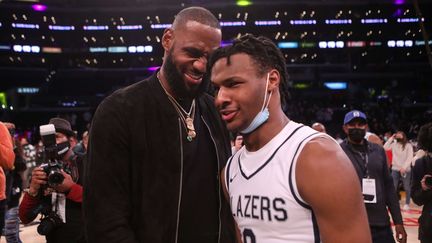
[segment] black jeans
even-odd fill
[[[4,227],[5,220],[5,216],[6,206],[7,200],[5,199],[0,201],[0,236],[1,238],[1,233]]]
[[[384,226],[382,227],[372,226],[370,227],[372,236],[373,243],[395,243],[395,242],[391,226]]]

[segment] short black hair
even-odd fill
[[[419,148],[429,152],[432,152],[432,122],[424,125],[420,128],[417,140],[418,140],[418,146]]]
[[[208,10],[204,8],[200,7],[190,7],[182,10],[176,15],[173,23],[171,28],[175,29],[179,27],[185,26],[188,21],[195,21],[202,24],[212,27],[212,28],[221,29],[220,23],[219,22],[217,18]]]
[[[221,47],[214,51],[208,63],[208,69],[210,73],[213,66],[219,59],[227,58],[227,65],[230,65],[230,57],[235,54],[244,53],[250,56],[256,65],[258,75],[263,75],[271,69],[276,69],[280,74],[281,81],[279,87],[281,98],[281,104],[283,108],[288,97],[289,99],[288,86],[288,75],[285,58],[279,48],[269,38],[262,36],[257,37],[251,34],[246,34],[234,40],[232,45]]]

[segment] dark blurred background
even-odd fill
[[[371,130],[379,135],[387,131],[404,130],[411,138],[415,137],[419,126],[432,119],[432,62],[430,53],[432,25],[432,1],[387,0],[371,1],[299,1],[193,0],[180,2],[171,0],[43,0],[37,1],[0,1],[0,120],[14,122],[22,135],[33,140],[39,126],[46,123],[50,117],[59,116],[70,120],[79,134],[86,130],[94,112],[100,101],[115,90],[138,81],[152,74],[161,63],[163,54],[160,41],[164,29],[173,21],[174,15],[182,8],[196,5],[206,7],[222,21],[223,44],[228,44],[240,34],[251,33],[264,35],[274,40],[285,54],[289,73],[291,98],[286,109],[290,118],[308,125],[316,121],[324,123],[332,136],[340,135],[343,116],[348,110],[355,108],[363,110],[368,114]]]

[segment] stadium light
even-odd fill
[[[32,7],[33,10],[36,11],[41,12],[46,11],[47,7],[46,5],[40,4],[33,4]]]
[[[244,7],[252,5],[252,2],[247,0],[238,0],[237,2],[237,6]]]

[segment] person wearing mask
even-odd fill
[[[423,206],[421,215],[419,219],[418,238],[421,243],[432,243],[432,123],[427,123],[420,128],[418,136],[418,146],[426,153],[415,162],[412,172],[412,179],[411,196],[414,202],[419,206]]]
[[[249,34],[238,37],[231,46],[223,47],[215,51],[209,63],[211,80],[216,90],[215,103],[230,132],[242,134],[245,145],[230,158],[221,176],[221,182],[231,203],[231,211],[236,221],[239,232],[239,242],[294,242],[298,243],[331,242],[366,243],[371,241],[365,209],[363,204],[359,185],[356,179],[354,168],[336,141],[326,134],[318,132],[305,125],[294,122],[285,115],[282,109],[284,103],[287,84],[287,74],[285,60],[281,52],[271,40],[263,36],[257,37]]]
[[[95,113],[90,130],[85,180],[84,211],[86,230],[88,241],[94,243],[133,243],[137,242],[168,243],[234,243],[235,235],[233,221],[228,202],[224,199],[219,180],[220,172],[231,152],[229,135],[214,106],[213,99],[206,91],[209,84],[206,75],[206,64],[211,53],[221,44],[221,28],[218,20],[209,10],[199,7],[190,7],[182,10],[177,14],[171,27],[165,29],[162,39],[164,54],[162,66],[157,72],[147,79],[117,91],[102,102]]]
[[[361,185],[373,241],[375,243],[395,243],[392,231],[390,219],[388,213],[389,210],[395,225],[396,239],[400,242],[406,242],[407,236],[403,224],[402,216],[393,184],[392,178],[389,173],[385,152],[381,145],[370,142],[365,139],[365,135],[368,127],[366,115],[361,111],[353,110],[345,114],[343,125],[343,129],[347,137],[341,145],[342,148],[350,159],[355,168]]]
[[[46,161],[40,166],[33,169],[30,182],[30,186],[26,192],[19,206],[19,216],[23,224],[27,224],[33,221],[40,212],[44,215],[38,228],[38,233],[45,235],[47,243],[81,243],[85,242],[81,205],[82,203],[82,182],[83,168],[82,161],[71,158],[80,158],[76,156],[72,156],[72,151],[70,143],[70,138],[75,135],[68,121],[60,118],[52,118],[48,123],[54,125],[55,129],[56,155],[57,162],[62,164],[62,168],[59,173],[63,176],[63,180],[59,183],[51,183],[48,179],[48,174],[52,175],[53,169],[52,167],[49,172],[45,170],[50,166]],[[46,145],[44,150],[47,151]]]
[[[403,207],[404,210],[410,210],[410,205],[409,207],[411,196],[411,165],[413,157],[413,146],[409,143],[405,133],[402,131],[398,131],[392,136],[388,140],[384,145],[384,149],[392,151],[392,161],[391,174],[396,192],[398,192],[399,182],[402,180],[404,190],[406,191],[405,203]]]

